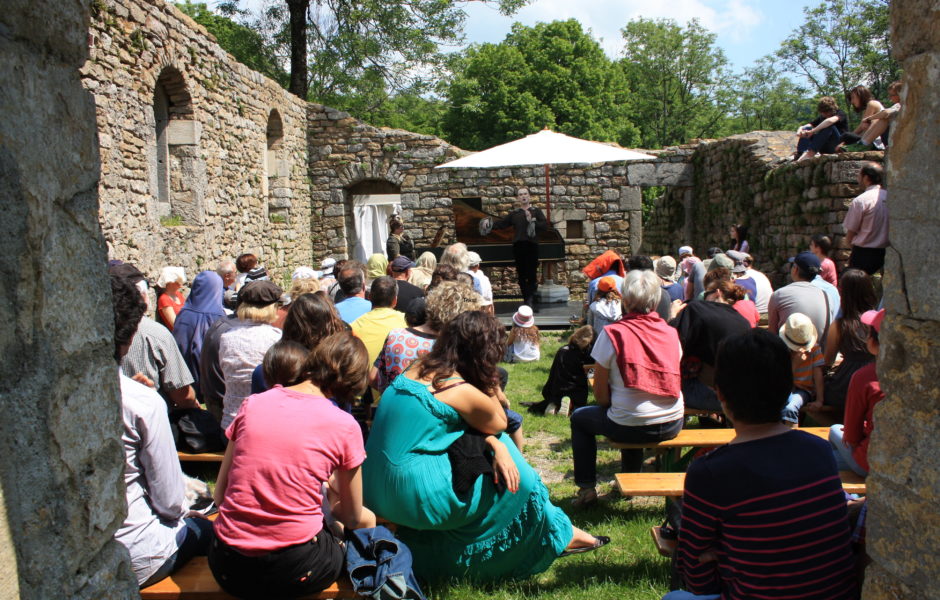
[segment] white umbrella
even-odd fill
[[[551,221],[550,188],[550,164],[587,164],[655,159],[654,156],[605,144],[572,137],[545,129],[535,134],[528,135],[524,138],[493,147],[438,166],[435,168],[491,168],[534,165],[544,165],[546,178],[546,205],[547,219]]]

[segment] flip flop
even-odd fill
[[[607,536],[595,536],[595,543],[591,546],[581,547],[567,550],[560,554],[559,557],[565,557],[577,554],[589,552],[595,550],[608,544],[612,540]]]

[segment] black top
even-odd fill
[[[838,117],[838,121],[834,125],[842,134],[848,130],[848,122],[846,113],[840,109],[833,115]],[[814,127],[818,126],[822,121],[828,118],[820,115],[810,123]]]
[[[506,228],[510,226],[514,228],[514,232],[513,243],[521,241],[526,241],[537,243],[536,236],[528,236],[528,226],[529,222],[524,209],[519,208],[514,210],[505,217],[492,225],[494,230]],[[544,215],[540,209],[531,205],[528,209],[531,213],[534,219],[536,233],[547,230],[547,221]]]
[[[398,288],[397,300],[395,308],[400,312],[407,313],[412,301],[417,298],[424,297],[426,293],[422,289],[404,280],[396,280]]]
[[[681,313],[670,324],[677,329],[684,355],[697,358],[708,365],[714,365],[717,348],[721,341],[732,335],[745,332],[751,329],[750,323],[730,305],[702,300],[696,300],[688,303]]]
[[[555,355],[548,378],[542,389],[543,398],[548,401],[559,404],[563,396],[568,396],[577,404],[586,402],[588,391],[588,380],[583,366],[596,362],[591,355],[591,344],[583,350],[569,344],[560,348]]]

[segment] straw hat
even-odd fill
[[[801,313],[793,313],[788,318],[784,325],[780,328],[779,333],[781,338],[791,350],[798,351],[809,351],[815,345],[817,338],[817,334],[816,329],[809,317]]]

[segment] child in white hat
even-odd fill
[[[512,318],[513,324],[507,343],[506,361],[511,363],[516,362],[528,362],[540,360],[540,344],[539,331],[536,327],[532,308],[527,305],[521,305]]]
[[[817,331],[809,317],[801,313],[792,313],[779,331],[779,335],[790,350],[794,383],[794,387],[787,404],[783,411],[782,420],[792,427],[798,426],[800,410],[807,404],[822,405],[823,399],[825,361],[820,347],[817,343]]]

